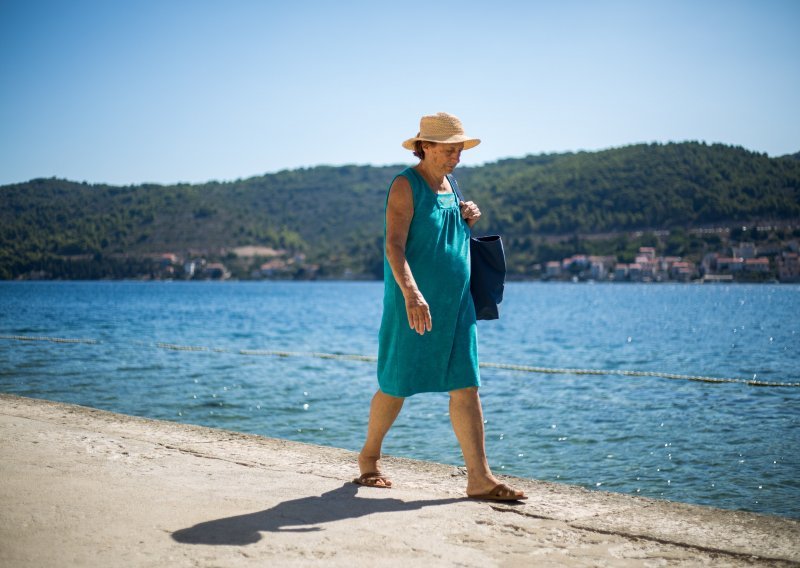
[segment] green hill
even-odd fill
[[[236,275],[245,276],[264,259],[236,262],[229,249],[250,244],[282,250],[289,256],[302,253],[317,276],[339,276],[345,271],[376,276],[382,271],[382,212],[388,184],[401,166],[321,166],[220,183],[172,185],[106,186],[44,178],[0,187],[0,278],[9,279],[32,273],[65,278],[130,277],[150,272],[154,255],[174,253],[181,257],[228,261],[237,267]],[[528,156],[455,171],[464,195],[480,204],[484,217],[479,226],[481,232],[500,232],[506,241],[512,273],[527,274],[533,265],[585,247],[587,253],[622,252],[637,244],[628,237],[635,231],[667,231],[687,239],[684,252],[697,252],[685,233],[692,228],[800,219],[800,161],[794,156],[771,158],[736,147],[688,143],[637,145],[603,151]]]

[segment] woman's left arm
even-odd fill
[[[467,202],[461,201],[459,202],[462,217],[466,220],[469,227],[472,228],[477,222],[480,219],[481,215],[480,209],[478,207],[474,202],[470,201]]]

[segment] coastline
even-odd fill
[[[531,498],[519,505],[482,503],[463,498],[464,478],[459,469],[442,464],[389,457],[383,463],[396,486],[390,490],[358,487],[349,482],[357,474],[354,452],[221,430],[128,416],[79,406],[0,394],[0,564],[9,566],[206,565],[245,566],[257,564],[348,566],[424,564],[434,566],[598,565],[623,566],[655,564],[670,566],[800,566],[800,522],[791,519],[613,494],[527,479],[513,479]]]

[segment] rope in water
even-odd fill
[[[556,368],[502,363],[482,362],[479,367],[520,372],[544,374],[592,375],[660,378],[711,383],[728,383],[767,387],[800,387],[800,382],[781,382],[760,380],[755,376],[751,379],[700,376],[651,371],[592,369],[566,368]],[[153,346],[157,348],[176,351],[199,352],[228,353],[250,356],[281,357],[307,357],[334,360],[342,360],[368,362],[376,362],[378,357],[365,355],[313,352],[300,352],[273,350],[230,349],[201,346],[191,346],[157,342]],[[94,339],[66,338],[39,336],[0,335],[0,339],[7,340],[33,342],[46,342],[70,344],[85,344],[96,345],[102,343]]]

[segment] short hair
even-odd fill
[[[424,159],[425,155],[424,151],[423,146],[424,141],[420,140],[416,140],[414,146],[413,155],[422,160]]]

